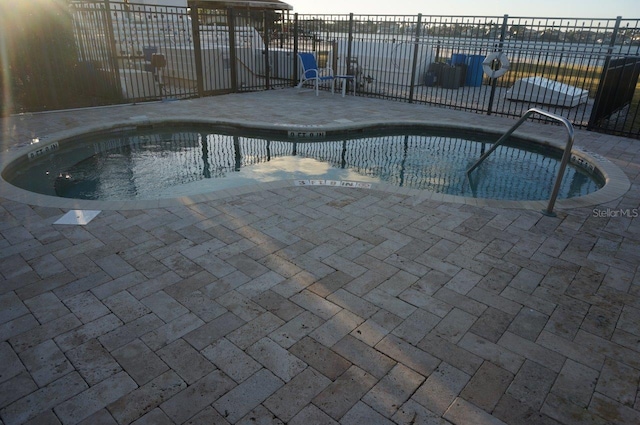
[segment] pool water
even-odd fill
[[[515,141],[513,145],[501,146],[468,178],[466,171],[491,144],[492,140],[424,132],[397,134],[380,132],[368,135],[364,133],[345,137],[333,137],[310,141],[227,130],[181,126],[117,131],[63,143],[56,150],[13,167],[5,178],[11,184],[34,192],[68,198],[103,200],[161,199],[197,194],[262,182],[291,179],[296,180],[320,179],[335,182],[352,182],[381,183],[454,195],[509,200],[545,200],[549,198],[559,165],[561,153],[535,143]],[[581,196],[598,190],[604,182],[585,167],[569,164],[558,197],[565,198]]]

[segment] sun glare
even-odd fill
[[[13,110],[13,101],[12,92],[16,76],[11,73],[16,71],[13,66],[15,60],[26,46],[25,41],[38,31],[40,20],[56,20],[69,13],[67,0],[24,0],[18,1],[0,0],[0,94],[2,102],[0,106],[0,116],[9,115]]]

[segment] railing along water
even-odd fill
[[[560,188],[566,167],[571,157],[571,152],[574,141],[574,128],[570,121],[563,117],[537,108],[531,108],[502,136],[467,170],[467,175],[474,171],[485,159],[509,138],[517,128],[525,122],[531,115],[536,114],[561,122],[567,128],[568,137],[554,186],[546,210],[541,211],[548,216],[556,216],[553,210]]]

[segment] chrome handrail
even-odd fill
[[[574,140],[574,129],[572,123],[565,118],[555,114],[536,108],[531,108],[502,136],[492,145],[490,149],[483,154],[467,171],[467,176],[472,172],[498,147],[505,142],[518,127],[531,115],[538,114],[560,122],[566,127],[568,133],[568,137],[564,152],[553,189],[546,210],[541,211],[548,216],[556,216],[553,210],[560,188],[566,167],[571,157],[571,152]]]

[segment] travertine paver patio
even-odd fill
[[[106,209],[86,226],[53,225],[69,208],[41,206],[0,198],[0,415],[3,424],[337,424],[640,424],[640,273],[640,218],[619,216],[620,211],[639,208],[640,142],[579,130],[576,145],[605,156],[623,169],[633,184],[625,196],[603,205],[559,211],[557,219],[543,216],[539,211],[441,202],[399,192],[341,188],[282,186],[258,190],[252,188],[205,202],[137,210]],[[410,119],[507,129],[513,120],[385,101],[283,90],[185,101],[19,116],[2,119],[2,150],[14,150],[34,137],[131,117],[208,117],[283,124],[329,125],[345,118],[354,122]],[[528,123],[523,131],[563,138],[561,128]]]

